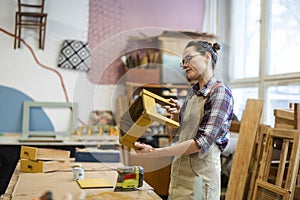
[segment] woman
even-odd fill
[[[180,122],[180,127],[178,131],[179,137],[178,143],[174,145],[162,148],[154,148],[150,145],[135,143],[137,153],[142,155],[151,157],[170,156],[176,156],[172,164],[171,175],[171,180],[169,188],[169,199],[192,199],[197,196],[201,195],[203,200],[220,200],[220,173],[221,169],[220,158],[220,154],[224,149],[228,142],[228,135],[229,129],[233,115],[233,98],[230,89],[215,77],[214,72],[215,66],[217,62],[217,52],[221,46],[217,43],[212,44],[205,41],[190,41],[187,45],[183,53],[182,67],[186,72],[189,79],[197,82],[189,91],[185,101],[181,107],[178,101],[174,99],[169,100],[177,105],[174,107],[165,106],[166,110],[171,114],[171,119],[175,120]],[[194,189],[195,183],[202,184]]]

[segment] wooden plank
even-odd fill
[[[63,161],[70,158],[70,151],[56,149],[40,148],[33,147],[27,146],[21,146],[20,157],[21,159],[40,160],[59,160]]]
[[[300,200],[300,185],[296,185],[295,187],[294,194],[294,200]]]
[[[278,124],[284,124],[294,126],[294,120],[287,119],[278,117],[275,117],[275,123]]]
[[[286,119],[290,120],[294,120],[294,110],[292,109],[274,109],[274,116],[277,117]]]
[[[285,168],[287,163],[287,157],[289,145],[290,143],[288,139],[284,139],[283,142],[280,156],[280,160],[277,172],[276,180],[275,184],[280,187],[282,187],[284,172],[285,172]]]
[[[232,132],[234,132],[238,133],[240,129],[240,126],[241,122],[239,121],[232,121],[230,128],[231,133]]]
[[[256,139],[256,134],[258,130],[262,112],[263,106],[263,101],[261,100],[248,99],[247,101],[240,128],[239,137],[234,156],[227,190],[226,195],[227,200],[239,199],[243,199],[244,192],[248,176],[248,171],[251,160],[251,158]]]
[[[299,138],[300,133],[296,133],[293,145],[289,163],[288,171],[287,175],[285,188],[292,190],[292,196],[294,191],[294,186],[296,185],[297,175],[298,170],[299,166],[300,152],[300,146],[299,148],[300,140],[300,136]]]
[[[296,129],[300,129],[300,103],[295,103],[294,106],[294,128]]]
[[[145,115],[142,115],[132,126],[123,136],[122,133],[119,137],[119,140],[120,144],[128,146],[133,148],[135,147],[134,144],[144,133],[151,124],[151,120]]]
[[[20,162],[20,171],[23,172],[35,173],[44,172],[48,172],[60,170],[69,168],[69,162],[68,160],[64,161],[36,161],[24,159],[21,159]]]
[[[283,124],[275,123],[275,127],[274,125],[275,128],[284,129],[294,129],[294,126],[292,125]]]

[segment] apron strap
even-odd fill
[[[222,86],[222,83],[218,82],[211,88],[211,89],[209,93],[204,97],[207,98],[208,98],[213,91],[218,87]]]

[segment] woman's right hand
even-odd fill
[[[175,115],[179,115],[181,106],[180,105],[179,101],[175,99],[171,98],[170,99],[169,98],[170,102],[175,104],[176,105],[175,107],[169,106],[163,106],[169,114]]]

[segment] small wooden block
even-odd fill
[[[38,160],[59,160],[63,161],[70,158],[70,151],[56,149],[38,148],[26,146],[21,146],[20,158],[23,159]]]
[[[23,172],[37,173],[42,172],[47,172],[60,170],[69,168],[69,160],[63,161],[36,161],[24,159],[21,159],[20,162],[20,171]]]

